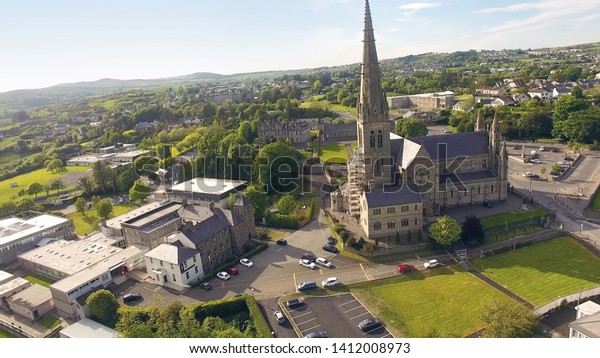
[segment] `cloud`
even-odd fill
[[[385,31],[388,32],[397,32],[401,30],[398,28],[392,28]]]
[[[418,3],[412,3],[404,4],[399,6],[399,9],[402,10],[402,16],[406,17],[412,15],[421,10],[433,8],[440,6],[440,3],[420,2]]]

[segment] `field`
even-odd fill
[[[345,146],[343,143],[339,143],[335,144],[325,145],[321,147],[321,153],[320,157],[322,161],[332,164],[346,164],[349,159],[349,156]],[[352,149],[356,148],[357,143],[352,143],[351,146]]]
[[[509,229],[513,225],[524,223],[531,221],[534,223],[541,217],[547,216],[550,214],[546,211],[538,208],[531,208],[530,210],[525,212],[517,211],[512,211],[489,216],[481,217],[480,221],[485,231],[487,231],[504,228],[507,225]]]
[[[92,232],[98,229],[98,225],[100,220],[95,209],[85,210],[85,216],[79,212],[68,214],[67,217],[72,218],[74,222],[76,233],[77,235],[82,236],[88,235]],[[132,203],[127,203],[113,206],[113,212],[109,218],[121,215],[127,212],[132,210],[138,206]]]
[[[589,206],[589,209],[595,211],[600,211],[600,190],[597,190],[595,194],[593,196],[591,200],[591,202]]]
[[[451,266],[428,271],[416,272],[395,278],[358,285],[352,291],[367,308],[376,316],[382,319],[395,336],[418,337],[444,336],[449,337],[463,337],[483,328],[484,324],[480,318],[486,303],[496,299],[507,299],[503,294],[466,272],[460,267]],[[393,332],[397,328],[400,332]]]
[[[48,287],[55,282],[43,277],[31,274],[24,277],[24,279],[25,279],[33,284],[38,284],[45,287]]]
[[[46,315],[41,319],[37,322],[39,323],[46,327],[46,328],[51,329],[60,324],[60,320],[50,315]]]
[[[323,96],[313,96],[306,101],[301,103],[300,108],[317,108],[329,110],[335,112],[339,112],[348,113],[354,115],[358,114],[357,113],[356,107],[348,107],[338,104],[333,104],[326,100],[318,100]]]
[[[10,200],[14,197],[18,197],[18,192],[22,189],[26,189],[31,183],[37,182],[43,185],[49,181],[62,175],[69,172],[81,172],[89,170],[89,167],[79,166],[66,166],[66,172],[57,173],[53,173],[44,168],[25,174],[20,175],[0,182],[0,203]],[[15,182],[19,185],[16,187],[10,187],[10,183]],[[40,193],[41,195],[46,193]]]
[[[573,239],[565,237],[555,239],[484,259],[473,260],[473,264],[480,272],[503,285],[516,294],[537,306],[543,305],[561,296],[600,285],[600,259],[594,255]]]

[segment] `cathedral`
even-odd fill
[[[393,133],[394,121],[390,120],[387,100],[381,84],[381,74],[376,49],[369,4],[366,0],[360,94],[357,105],[357,146],[351,159],[347,165],[348,181],[331,195],[332,210],[348,213],[358,220],[367,238],[372,239],[407,239],[421,232],[427,218],[439,213],[441,208],[506,200],[508,180],[508,154],[505,142],[501,141],[498,115],[488,129],[479,115],[474,132],[425,136],[412,138],[403,138]]]

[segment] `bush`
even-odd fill
[[[285,215],[274,213],[270,213],[266,215],[266,220],[269,225],[278,228],[297,229],[299,225],[298,220],[293,214],[289,215]]]
[[[370,242],[365,242],[362,248],[363,253],[364,252],[370,254],[374,252],[376,248],[376,245]]]

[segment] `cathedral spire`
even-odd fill
[[[363,57],[361,69],[361,82],[360,97],[358,103],[358,120],[364,123],[371,122],[388,122],[388,107],[386,97],[381,85],[381,75],[376,48],[370,8],[368,0],[365,3],[365,11],[363,49]]]
[[[485,129],[483,121],[481,112],[479,112],[477,118],[476,124],[475,126],[475,130],[476,132],[480,131],[484,131]]]

